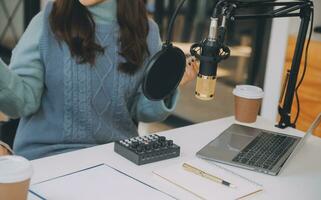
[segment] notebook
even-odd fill
[[[170,185],[171,183],[174,187],[178,187],[194,195],[196,199],[200,199],[204,200],[209,199],[241,199],[262,191],[263,187],[259,184],[253,181],[239,175],[213,162],[211,162],[197,158],[186,162],[184,162],[205,172],[210,174],[221,178],[236,186],[236,188],[232,188],[197,175],[184,169],[181,163],[158,170],[152,172],[161,179],[166,180]]]
[[[59,200],[86,200],[90,199],[99,200],[103,200],[110,199],[114,200],[133,199],[146,199],[169,200],[175,199],[173,197],[159,190],[112,167],[105,164],[99,165],[65,175],[36,184],[32,185],[29,192],[34,196],[38,197],[38,199]]]

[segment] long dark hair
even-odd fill
[[[95,23],[91,14],[78,0],[55,0],[49,19],[51,28],[56,37],[60,40],[65,42],[69,47],[72,56],[77,59],[77,63],[87,63],[94,65],[97,54],[104,52],[104,48],[95,42]],[[120,30],[119,35],[120,55],[125,58],[126,62],[119,64],[119,69],[123,72],[130,74],[135,73],[141,66],[145,58],[149,53],[146,39],[149,31],[148,20],[145,5],[143,0],[117,0],[117,18]]]

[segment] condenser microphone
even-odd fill
[[[218,63],[222,60],[227,59],[230,55],[230,51],[229,47],[228,47],[223,44],[226,30],[225,26],[226,20],[225,15],[221,20],[221,24],[222,25],[218,26],[219,19],[215,17],[212,17],[208,36],[205,40],[200,43],[197,43],[191,46],[191,54],[200,60],[200,67],[196,82],[195,96],[201,100],[210,100],[214,98],[216,82],[217,74],[217,69]],[[200,49],[199,54],[196,49]]]
[[[195,95],[198,99],[203,100],[210,100],[214,98],[216,82],[217,71],[218,59],[214,59],[219,56],[221,46],[217,40],[217,36],[218,18],[211,18],[211,23],[208,38],[202,43],[201,48],[201,52],[200,67],[196,82]]]

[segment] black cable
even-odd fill
[[[300,110],[300,103],[298,91],[304,79],[306,72],[307,68],[307,64],[309,49],[311,39],[313,30],[314,14],[314,10],[312,9],[311,15],[311,19],[310,30],[308,39],[305,50],[305,57],[304,66],[303,70],[302,75],[296,87],[295,91],[295,95],[297,103],[297,113],[293,124],[296,124],[299,116]]]
[[[221,9],[221,4],[229,2],[226,0],[219,0],[217,4],[215,5],[212,15],[213,18],[217,18],[219,13],[217,12],[221,10],[218,9]]]
[[[178,14],[178,13],[185,2],[187,0],[181,0],[181,2],[180,2],[178,7],[176,9],[172,17],[171,18],[171,19],[168,26],[167,36],[166,40],[166,44],[170,44],[172,40],[173,26]]]

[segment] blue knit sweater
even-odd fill
[[[14,51],[10,66],[10,70],[0,63],[0,110],[13,117],[22,117],[14,145],[15,152],[30,159],[38,158],[59,153],[106,143],[125,138],[136,136],[137,132],[136,122],[142,121],[147,122],[164,120],[173,110],[177,101],[177,92],[173,97],[173,105],[167,107],[163,101],[148,101],[141,92],[141,85],[144,69],[139,70],[135,75],[131,76],[122,73],[117,70],[118,63],[124,60],[118,53],[118,25],[115,19],[116,7],[116,1],[112,0],[89,8],[93,15],[96,23],[96,39],[105,49],[105,53],[97,57],[95,66],[91,67],[87,64],[77,64],[70,54],[68,46],[64,43],[58,43],[49,26],[48,17],[51,11],[51,2],[47,7],[45,11],[41,13],[34,19]],[[151,19],[149,22],[150,30],[147,40],[151,56],[161,49],[161,44],[157,25]],[[27,43],[29,38],[33,32],[35,37],[39,34],[39,41]],[[146,63],[150,57],[145,60]]]

